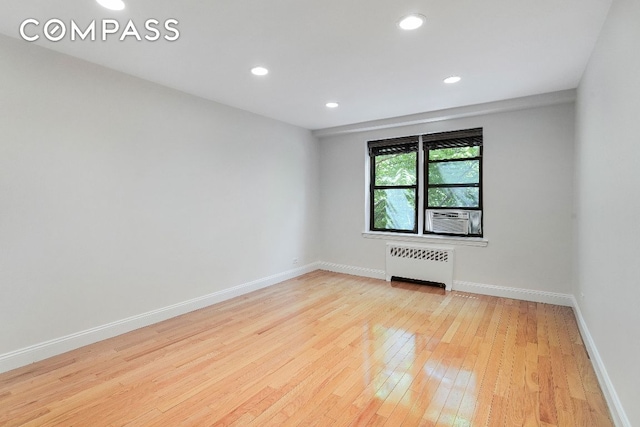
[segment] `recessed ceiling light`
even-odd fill
[[[251,69],[252,74],[256,75],[257,76],[263,76],[268,74],[270,72],[266,68],[258,66]]]
[[[398,24],[401,29],[406,30],[414,30],[422,26],[426,19],[426,17],[422,15],[418,14],[411,14],[401,19]]]
[[[125,3],[121,0],[97,0],[98,3],[102,6],[108,9],[113,10],[123,10],[125,7]]]
[[[326,107],[331,108],[336,108],[340,105],[336,102],[328,102],[327,104],[326,102]]]
[[[459,82],[461,79],[461,77],[457,76],[451,76],[445,79],[444,78],[444,83],[449,84],[453,84]]]

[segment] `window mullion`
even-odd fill
[[[417,183],[416,185],[374,185],[373,188],[374,190],[395,189],[411,189],[418,188],[418,187]]]
[[[430,163],[445,163],[454,162],[475,161],[480,161],[482,157],[470,157],[466,158],[450,159],[430,160]]]
[[[451,183],[449,184],[430,184],[429,187],[432,188],[463,188],[468,187],[479,188],[481,184],[477,183]]]
[[[417,207],[416,205],[417,213],[417,234],[421,236],[424,232],[425,199],[426,189],[425,190],[426,167],[425,160],[423,139],[420,134],[418,144],[418,163],[417,172],[418,184],[416,192]]]

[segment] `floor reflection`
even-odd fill
[[[385,343],[387,342],[391,344],[386,346],[382,360],[382,375],[378,376],[376,381],[373,385],[377,389],[376,396],[381,399],[386,400],[397,386],[404,396],[408,391],[410,386],[413,381],[413,374],[410,370],[414,364],[415,356],[416,337],[404,330],[391,328],[386,328],[380,325],[376,325],[372,328],[373,340],[374,344],[380,342]],[[395,396],[402,395],[396,390]],[[410,395],[406,398],[410,399]]]
[[[385,405],[401,405],[406,408],[419,408],[426,419],[439,425],[460,426],[470,425],[476,393],[476,379],[473,371],[474,357],[461,349],[452,347],[447,343],[434,343],[435,337],[415,333],[402,329],[386,327],[380,324],[367,324],[363,325],[363,380],[371,398],[377,399]]]
[[[416,335],[404,330],[395,328],[388,328],[379,324],[373,325],[365,324],[363,328],[363,343],[363,369],[365,385],[371,389],[379,399],[387,401],[390,397],[397,399],[392,403],[398,403],[402,400],[406,404],[411,401],[410,387],[414,379],[416,347]]]

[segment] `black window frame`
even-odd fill
[[[369,231],[408,234],[423,236],[452,236],[458,238],[482,238],[484,234],[483,193],[483,127],[463,130],[433,133],[380,140],[368,141],[370,183],[369,188]],[[375,190],[386,189],[415,189],[415,217],[413,230],[383,229],[375,227]],[[409,147],[415,147],[416,157],[416,185],[388,186],[376,185],[376,155],[408,152]],[[459,210],[480,212],[480,232],[476,234],[469,234],[465,235],[450,233],[427,231],[426,214],[428,210],[435,210],[452,211]],[[479,162],[479,183],[429,184],[429,165],[433,163],[442,163],[464,161],[474,160]],[[429,206],[428,188],[478,188],[478,207],[453,207]],[[443,148],[466,147],[475,146],[479,147],[479,156],[456,159],[430,160],[429,151]],[[422,155],[422,168],[419,167]]]
[[[419,225],[418,223],[419,199],[419,177],[420,173],[419,166],[420,155],[419,148],[419,136],[414,136],[372,141],[368,142],[370,165],[369,215],[370,221],[369,227],[370,231],[399,233],[408,234],[417,234]],[[375,199],[374,194],[376,190],[384,190],[387,189],[414,189],[415,199],[414,229],[410,230],[383,228],[375,228]],[[416,181],[415,185],[409,185],[387,186],[376,185],[376,156],[407,153],[410,152],[416,152]]]
[[[450,211],[454,210],[477,211],[481,212],[481,222],[480,233],[464,235],[464,237],[483,237],[483,221],[484,217],[483,212],[483,128],[474,128],[465,130],[435,133],[422,135],[424,173],[423,190],[425,217],[427,210],[437,210]],[[466,161],[479,161],[479,180],[477,184],[473,183],[431,184],[429,181],[429,165],[433,163],[446,163]],[[428,194],[430,188],[479,188],[478,207],[452,206],[430,206]],[[446,148],[454,148],[475,147],[479,147],[479,155],[475,157],[471,157],[455,159],[435,160],[430,160],[430,151]],[[461,235],[449,233],[426,231],[426,221],[423,221],[423,235],[439,235],[456,236],[461,237]]]

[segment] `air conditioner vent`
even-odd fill
[[[464,235],[475,234],[473,235],[481,234],[481,211],[447,210],[427,210],[425,218],[425,227],[426,231],[437,233],[455,234]]]

